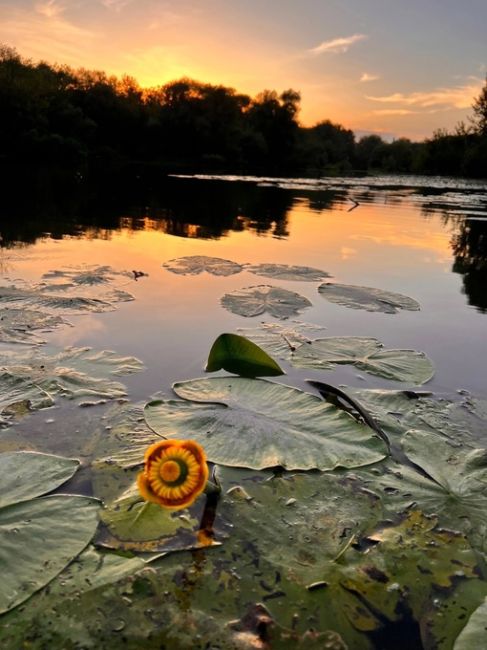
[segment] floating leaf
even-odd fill
[[[214,342],[210,351],[206,368],[206,372],[212,372],[223,369],[231,373],[246,377],[271,376],[275,376],[285,374],[279,366],[272,358],[257,345],[246,338],[242,336],[226,333],[219,336]]]
[[[32,411],[49,407],[54,404],[52,397],[36,383],[35,383],[4,371],[0,371],[0,426],[9,426],[13,420],[19,419]]]
[[[266,263],[250,266],[245,269],[256,275],[280,280],[303,281],[315,282],[331,276],[325,271],[311,267],[295,265],[279,264]]]
[[[26,600],[34,593],[47,584],[86,546],[93,535],[98,523],[98,501],[88,497],[62,495],[34,498],[57,487],[73,475],[77,465],[76,461],[55,456],[18,452],[0,455],[0,468],[3,479],[2,502],[0,509],[0,569],[3,577],[0,586],[0,613],[6,612]],[[14,499],[20,499],[19,503],[14,503]]]
[[[110,283],[120,278],[133,278],[133,273],[126,271],[118,271],[109,266],[84,265],[69,267],[66,269],[54,270],[44,274],[41,279],[53,283],[54,288],[58,280],[68,281],[68,286],[85,285],[92,286]]]
[[[310,324],[299,321],[291,321],[285,325],[278,323],[261,323],[259,327],[255,328],[241,328],[237,330],[244,336],[266,350],[268,353],[287,360],[290,360],[295,349],[303,343],[309,343],[311,339],[323,334],[326,328],[322,326]]]
[[[453,650],[470,650],[483,648],[487,647],[487,627],[486,623],[487,617],[487,597],[482,604],[473,613],[470,617],[466,625],[454,643]]]
[[[357,337],[330,337],[314,340],[300,346],[292,353],[291,364],[297,367],[325,370],[332,370],[335,365],[352,364],[359,370],[390,380],[408,382],[414,384],[421,384],[427,382],[434,375],[434,369],[432,363],[424,353],[419,351],[399,349],[384,350],[382,343],[375,338]]]
[[[30,452],[11,452],[0,454],[0,508],[34,498],[52,491],[70,479],[79,467],[79,461],[52,455]]]
[[[474,546],[487,552],[487,451],[483,449],[469,449],[459,448],[443,436],[429,431],[411,430],[403,437],[402,444],[404,452],[411,462],[422,469],[424,473],[420,473],[407,465],[386,467],[386,473],[368,478],[368,486],[382,495],[391,512],[406,511],[414,506],[420,508],[426,513],[438,516],[441,524],[466,533]]]
[[[146,404],[145,417],[149,426],[164,437],[185,438],[191,431],[191,437],[204,447],[210,460],[225,465],[262,469],[266,467],[281,466],[287,469],[332,469],[336,467],[357,467],[377,462],[386,456],[385,445],[369,428],[358,423],[346,413],[313,395],[294,388],[262,380],[226,377],[222,378],[200,379],[177,383],[173,387],[177,395],[187,401],[159,400]]]
[[[362,309],[372,312],[396,313],[401,309],[409,311],[416,311],[420,310],[420,306],[418,302],[407,296],[398,293],[367,287],[330,283],[325,283],[319,286],[318,290],[321,295],[331,302],[354,309]]]
[[[303,309],[312,306],[312,303],[306,298],[294,292],[268,285],[260,285],[240,289],[224,295],[221,300],[222,306],[236,314],[247,317],[251,317],[267,313],[276,318],[281,319],[286,319],[297,314]]]
[[[184,275],[197,275],[205,271],[213,275],[220,276],[230,276],[241,272],[243,268],[240,264],[221,258],[205,256],[187,256],[167,261],[162,266],[173,273]]]
[[[103,312],[115,310],[115,303],[134,300],[132,295],[119,289],[111,290],[100,293],[95,297],[80,295],[75,292],[69,291],[71,285],[64,286],[48,285],[6,286],[0,286],[0,304],[20,308],[49,309],[62,312],[66,314],[89,312]]]
[[[84,549],[92,537],[98,524],[98,502],[88,497],[60,495],[40,498],[5,507],[0,510],[0,566],[2,574],[2,581],[0,587],[0,613],[7,611],[28,599],[31,595],[51,581],[66,565]]]
[[[59,326],[68,323],[59,316],[44,313],[37,311],[25,309],[8,308],[0,310],[0,342],[7,343],[19,343],[38,344],[46,342],[36,335],[36,330],[47,331]]]
[[[50,395],[60,394],[71,399],[90,396],[105,399],[114,399],[126,396],[126,388],[121,384],[110,377],[124,375],[140,371],[143,367],[142,363],[133,357],[122,357],[111,351],[94,351],[89,348],[75,348],[69,347],[56,354],[40,354],[29,351],[15,352],[3,351],[0,355],[0,366],[3,372],[18,380],[31,381],[41,389],[47,391]]]

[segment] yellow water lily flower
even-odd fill
[[[145,466],[143,471],[138,475],[137,480],[139,491],[144,499],[170,509],[177,510],[185,508],[192,504],[204,490],[208,479],[208,469],[206,455],[203,449],[197,442],[190,440],[163,440],[150,446],[145,453]]]

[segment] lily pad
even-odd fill
[[[37,497],[52,491],[64,483],[72,477],[79,467],[79,461],[52,455],[32,452],[12,452],[0,454],[0,508]]]
[[[319,286],[318,290],[321,295],[331,302],[354,309],[361,309],[372,312],[380,312],[392,314],[396,313],[400,310],[415,311],[421,310],[418,302],[411,298],[402,294],[368,287],[330,283],[325,283]]]
[[[312,303],[305,297],[291,291],[268,285],[260,285],[240,289],[224,295],[221,300],[222,306],[233,313],[246,317],[251,317],[263,314],[268,313],[275,318],[282,319],[286,319],[297,314],[305,308],[312,306]]]
[[[243,270],[243,266],[232,261],[221,258],[197,255],[198,256],[189,256],[173,259],[165,262],[162,266],[173,273],[181,275],[197,275],[203,272],[207,272],[212,275],[221,276],[229,276],[239,273]]]
[[[66,269],[54,270],[44,274],[42,279],[51,283],[55,286],[60,279],[63,282],[68,282],[68,286],[84,285],[93,286],[110,283],[122,278],[133,278],[133,273],[126,271],[118,271],[109,266],[84,265],[70,267]]]
[[[285,325],[280,323],[261,323],[259,327],[255,328],[240,328],[237,331],[264,349],[270,354],[286,360],[290,360],[295,349],[304,343],[308,343],[313,339],[323,334],[326,328],[322,326],[307,323],[299,321],[291,321]]]
[[[304,281],[313,282],[320,281],[325,278],[332,277],[325,271],[311,267],[295,265],[266,263],[262,264],[249,266],[245,269],[256,275],[279,280],[300,281]]]
[[[258,346],[244,337],[230,333],[226,333],[219,336],[214,342],[210,351],[206,368],[206,372],[213,372],[222,369],[235,374],[246,377],[271,376],[275,376],[285,374],[279,366],[271,357]]]
[[[367,427],[358,423],[349,415],[315,396],[297,389],[263,380],[227,377],[223,378],[200,379],[177,383],[173,387],[177,395],[186,401],[159,400],[148,403],[145,409],[146,421],[153,430],[165,437],[186,437],[191,431],[191,438],[203,445],[210,460],[225,465],[261,469],[267,467],[279,466],[289,469],[332,469],[336,467],[357,467],[377,462],[387,455],[384,443]]]
[[[99,399],[114,399],[126,396],[126,390],[123,384],[113,380],[113,376],[127,375],[143,370],[143,364],[134,357],[122,357],[111,351],[94,351],[89,348],[77,348],[69,347],[58,353],[44,354],[28,351],[17,352],[3,351],[0,355],[0,367],[2,371],[16,380],[29,381],[50,395],[59,394],[70,399],[85,397],[95,397]],[[29,388],[27,382],[24,387]]]
[[[7,427],[14,421],[20,419],[35,410],[51,407],[54,403],[52,396],[37,384],[29,380],[16,376],[4,370],[0,374],[0,427]]]
[[[426,383],[434,375],[434,367],[429,358],[422,352],[404,349],[383,349],[382,343],[375,338],[357,337],[330,337],[314,340],[300,346],[292,353],[291,362],[293,366],[322,370],[331,370],[337,365],[352,364],[359,370],[390,380],[408,382],[416,385]]]
[[[46,342],[41,337],[37,336],[36,331],[49,331],[61,325],[69,324],[59,316],[45,313],[38,311],[26,309],[9,308],[0,310],[0,342],[7,343],[16,343],[39,344]]]
[[[487,627],[486,623],[487,617],[487,597],[485,600],[470,617],[465,627],[457,638],[453,646],[453,650],[472,650],[475,648],[483,648],[487,647]]]
[[[62,287],[54,285],[32,285],[24,284],[20,286],[0,286],[0,305],[5,305],[14,308],[28,308],[61,311],[65,314],[74,314],[88,312],[103,312],[116,310],[115,303],[134,300],[133,295],[119,289],[107,290],[102,293],[98,292],[96,296],[79,295],[78,291],[69,291],[71,285]]]
[[[487,552],[487,451],[483,449],[465,449],[454,444],[443,436],[429,431],[411,430],[403,437],[402,444],[404,452],[409,460],[421,469],[423,473],[405,465],[388,467],[384,474],[369,478],[368,485],[382,495],[391,512],[406,511],[412,507],[421,508],[425,513],[437,516],[442,525],[464,532],[476,548]]]
[[[0,509],[0,567],[2,574],[0,589],[0,613],[4,613],[26,600],[34,593],[50,582],[65,566],[85,548],[95,532],[98,522],[98,502],[90,497],[63,495],[37,497],[57,487],[73,475],[77,465],[76,461],[47,455],[17,452],[0,455],[0,466],[3,479],[2,502]]]

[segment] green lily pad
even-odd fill
[[[0,566],[2,573],[2,583],[0,587],[0,613],[6,612],[26,600],[34,593],[50,582],[67,564],[83,550],[92,538],[98,524],[98,514],[99,503],[91,497],[60,495],[40,498],[5,507],[0,510]]]
[[[483,449],[467,449],[460,447],[443,436],[431,431],[410,430],[403,438],[402,445],[407,458],[425,473],[421,473],[405,465],[396,465],[386,468],[386,472],[369,479],[368,486],[381,494],[391,512],[406,511],[412,507],[421,508],[425,513],[437,516],[441,524],[465,533],[474,547],[487,552],[487,451]]]
[[[20,352],[1,351],[0,356],[0,366],[3,372],[18,380],[29,381],[51,395],[59,394],[70,399],[85,397],[95,397],[99,399],[116,399],[126,396],[126,389],[120,382],[114,381],[111,377],[130,374],[143,370],[143,364],[134,357],[122,357],[111,351],[94,351],[89,348],[76,348],[70,347],[56,353],[42,354],[28,350]],[[19,383],[18,390],[22,389]]]
[[[223,369],[231,373],[246,377],[271,376],[275,376],[285,374],[279,366],[271,357],[258,346],[244,337],[230,333],[226,333],[219,336],[214,342],[210,351],[206,368],[206,372],[212,372]]]
[[[392,314],[396,313],[400,310],[415,311],[421,310],[418,302],[411,298],[402,294],[368,287],[330,283],[325,283],[319,286],[318,291],[322,296],[331,302],[354,309],[361,309],[372,312],[380,312]]]
[[[238,332],[265,350],[270,354],[286,360],[291,360],[292,354],[301,344],[308,343],[313,339],[323,334],[326,328],[322,326],[310,324],[299,321],[290,321],[284,325],[280,323],[261,323],[259,327],[255,328],[238,328]]]
[[[40,344],[45,342],[42,338],[37,335],[36,331],[50,331],[58,326],[69,324],[59,316],[45,313],[39,311],[26,309],[9,308],[0,310],[0,342],[7,343],[15,343]]]
[[[183,275],[197,275],[203,272],[218,276],[230,276],[241,272],[243,268],[240,264],[221,258],[196,255],[198,256],[189,256],[178,258],[165,262],[162,266],[172,273]]]
[[[487,627],[486,623],[487,617],[487,596],[484,601],[473,613],[470,617],[465,627],[455,641],[453,650],[472,650],[475,648],[483,648],[487,647]]]
[[[320,281],[325,278],[332,277],[325,271],[311,267],[295,265],[266,263],[247,267],[247,270],[256,275],[280,280],[299,281],[307,281],[311,282]]]
[[[282,319],[286,319],[297,314],[303,309],[312,306],[312,303],[306,298],[294,292],[268,285],[260,285],[240,289],[224,295],[221,300],[222,306],[233,313],[246,317],[251,317],[267,313],[275,318]]]
[[[52,491],[64,483],[72,477],[79,467],[79,461],[52,455],[32,452],[11,452],[0,454],[0,508],[34,498]]]
[[[367,427],[358,423],[349,415],[315,396],[297,389],[263,380],[227,377],[223,378],[200,379],[176,383],[173,388],[177,395],[186,401],[159,400],[148,403],[144,409],[148,426],[162,436],[180,438],[190,437],[203,445],[210,460],[225,465],[261,469],[266,467],[281,466],[287,469],[332,469],[336,467],[357,467],[374,463],[384,458],[387,453],[384,443]]]
[[[146,566],[146,562],[138,557],[129,558],[112,553],[101,552],[90,545],[69,564],[49,584],[49,588],[36,593],[20,608],[12,610],[3,615],[0,630],[0,643],[5,650],[18,650],[31,635],[27,631],[31,623],[36,630],[29,643],[34,650],[49,647],[67,647],[67,639],[75,638],[80,643],[87,642],[87,636],[82,618],[85,614],[85,606],[78,609],[81,615],[79,624],[73,626],[65,625],[66,621],[62,609],[69,603],[79,603],[82,597],[93,602],[98,594],[114,583],[135,574]]]
[[[292,353],[291,362],[295,367],[323,370],[332,370],[336,365],[353,364],[358,370],[390,380],[406,382],[417,385],[427,382],[434,375],[434,368],[432,363],[425,353],[413,350],[401,349],[383,349],[382,343],[375,338],[357,337],[331,337],[314,340],[300,346]]]
[[[51,581],[75,557],[84,549],[92,537],[98,524],[98,501],[89,497],[65,495],[38,497],[57,487],[73,475],[77,465],[77,461],[46,455],[18,452],[0,455],[0,466],[4,483],[0,511],[0,569],[3,577],[0,586],[0,614],[15,607]]]

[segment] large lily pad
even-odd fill
[[[487,451],[483,449],[465,449],[452,442],[440,434],[429,431],[411,430],[403,437],[402,444],[404,452],[411,462],[423,470],[423,474],[406,465],[395,465],[387,469],[385,473],[369,479],[369,486],[382,495],[391,512],[406,511],[412,507],[421,508],[425,513],[437,516],[441,524],[466,533],[474,546],[487,553]]]
[[[61,325],[68,323],[58,315],[48,314],[39,311],[26,309],[9,308],[0,310],[0,342],[7,343],[17,343],[38,344],[46,342],[42,338],[37,335],[36,331],[49,331]]]
[[[392,314],[396,313],[400,310],[415,311],[421,310],[418,302],[411,298],[402,294],[368,287],[330,283],[323,283],[318,289],[319,293],[325,298],[331,302],[354,309],[361,309],[372,312],[380,312]]]
[[[126,396],[126,388],[119,382],[113,380],[113,376],[127,375],[142,370],[143,364],[134,357],[122,357],[111,351],[94,351],[89,348],[69,348],[52,354],[42,354],[28,350],[20,352],[3,351],[0,355],[0,367],[3,372],[18,380],[29,381],[51,395],[59,394],[70,399],[85,397],[104,399],[115,399]],[[30,384],[25,384],[26,390]],[[20,384],[17,390],[21,390]]]
[[[163,267],[175,274],[184,275],[198,275],[205,271],[212,275],[221,276],[230,276],[241,272],[243,268],[240,264],[221,258],[197,255],[198,256],[189,256],[178,258],[164,262]]]
[[[52,491],[70,479],[79,467],[79,461],[52,455],[32,452],[11,452],[0,454],[0,508],[34,498]]]
[[[390,380],[406,382],[417,385],[427,382],[434,375],[434,368],[432,363],[425,353],[413,350],[401,349],[383,349],[382,343],[375,338],[357,337],[331,337],[315,340],[299,346],[292,354],[291,363],[297,367],[325,370],[333,369],[336,365],[351,364],[360,370]]]
[[[243,288],[224,295],[221,300],[221,305],[233,313],[246,317],[251,317],[267,313],[275,318],[284,319],[297,315],[302,309],[312,306],[312,303],[305,297],[291,291],[268,285],[260,285]]]
[[[173,387],[177,395],[187,401],[159,400],[148,403],[145,410],[147,424],[160,435],[170,438],[191,437],[203,445],[210,460],[225,465],[262,469],[266,467],[281,466],[287,469],[332,469],[336,467],[357,467],[377,462],[386,456],[385,444],[369,428],[356,422],[351,416],[313,395],[294,388],[261,380],[241,378],[210,378],[177,383]]]
[[[250,266],[245,269],[256,275],[279,280],[300,281],[304,281],[315,282],[331,276],[325,271],[311,267],[295,265],[265,263]]]
[[[222,369],[235,374],[246,377],[269,376],[276,376],[284,374],[283,370],[280,367],[269,355],[257,345],[243,336],[228,333],[224,333],[217,338],[213,344],[209,354],[208,361],[205,370],[208,372],[212,372]]]
[[[0,466],[4,484],[2,492],[2,506],[0,510],[0,569],[3,577],[0,586],[0,614],[15,607],[51,581],[69,562],[81,552],[91,539],[97,527],[99,503],[90,497],[61,495],[36,498],[59,486],[74,473],[77,462],[52,456],[18,452],[0,455]]]

